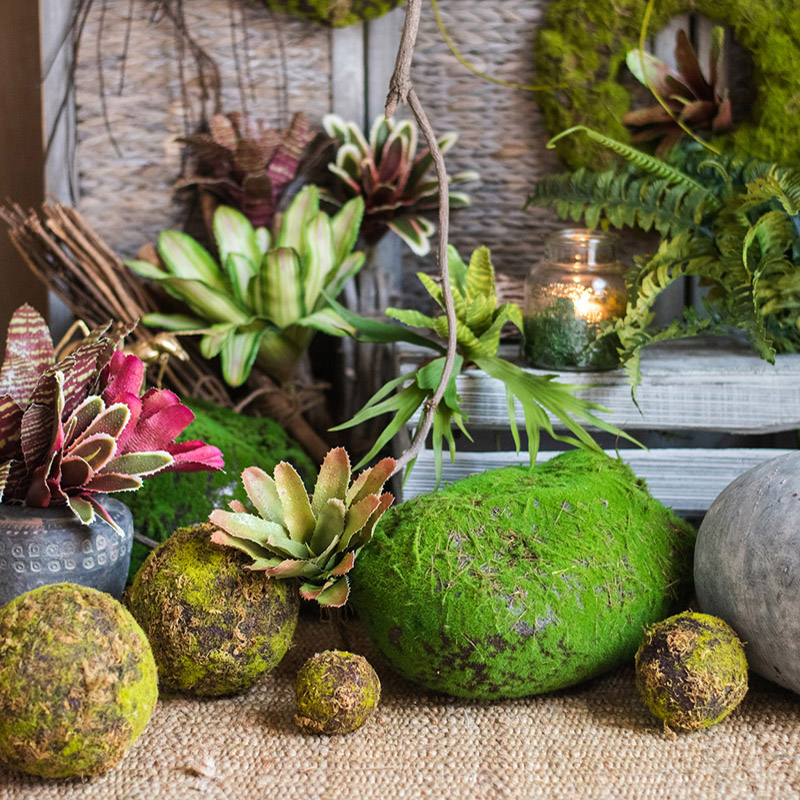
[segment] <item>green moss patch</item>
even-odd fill
[[[401,4],[404,0],[264,0],[265,4],[274,11],[287,14],[324,25],[336,27],[343,27],[367,20],[379,17]]]
[[[178,440],[198,439],[221,448],[225,462],[225,471],[187,473],[169,472],[149,478],[137,493],[122,493],[119,497],[133,512],[136,531],[158,542],[163,542],[175,529],[205,522],[214,508],[225,508],[232,499],[248,502],[240,480],[241,471],[250,466],[258,466],[270,473],[280,461],[288,461],[294,465],[307,482],[312,482],[316,473],[315,466],[302,450],[274,420],[248,417],[203,401],[193,400],[188,403],[196,418]],[[143,545],[134,542],[130,573],[131,580],[150,551]]]
[[[570,451],[534,468],[508,467],[459,480],[443,490],[415,498],[387,512],[352,572],[352,601],[376,645],[400,674],[429,688],[459,696],[482,698],[516,697],[558,689],[595,676],[635,655],[643,627],[665,617],[690,587],[694,530],[650,496],[624,463],[585,451]]]
[[[150,639],[158,669],[159,681],[164,688],[201,695],[215,696],[235,693],[248,689],[261,675],[276,667],[291,645],[299,610],[299,595],[295,581],[268,579],[262,573],[245,570],[247,559],[235,550],[219,547],[210,543],[211,524],[178,530],[149,556],[126,594],[126,603]]]
[[[116,765],[145,728],[157,701],[156,669],[151,649],[139,625],[121,604],[108,595],[91,588],[63,583],[42,587],[15,598],[0,611],[0,759],[11,768],[43,777],[56,778],[97,775]]]
[[[744,646],[730,626],[719,618],[706,614],[685,612],[658,623],[648,630],[636,654],[636,681],[639,692],[649,710],[669,727],[684,730],[696,730],[709,727],[721,721],[743,700],[748,688],[748,669]]]
[[[642,0],[554,0],[549,5],[534,48],[538,82],[548,85],[561,84],[563,88],[537,94],[546,129],[552,136],[574,125],[585,125],[626,143],[631,137],[621,118],[631,107],[631,94],[619,83],[628,50],[637,48],[646,3]],[[800,123],[800,18],[795,0],[664,0],[660,0],[655,6],[649,29],[652,34],[662,29],[673,16],[695,12],[732,28],[739,42],[750,51],[754,65],[754,89],[758,96],[746,120],[735,119],[737,127],[732,133],[718,138],[722,146],[764,160],[792,165],[800,161],[800,139],[796,133]],[[561,140],[557,145],[558,153],[567,166],[600,169],[616,159],[612,152],[578,134]]]
[[[381,687],[379,679],[373,668],[363,656],[343,651],[327,651],[317,654],[306,661],[299,671],[296,680],[296,722],[304,732],[328,735],[350,733],[363,725],[374,715],[380,699]]]

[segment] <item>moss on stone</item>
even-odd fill
[[[263,674],[274,669],[291,645],[299,610],[299,595],[295,581],[268,579],[262,573],[246,570],[247,559],[237,551],[212,544],[209,537],[214,526],[205,524],[178,530],[148,557],[126,594],[127,605],[150,639],[162,687],[199,695],[215,696],[236,693],[247,689]]]
[[[284,13],[317,23],[335,27],[344,27],[363,21],[379,17],[401,4],[404,0],[264,0],[265,4],[274,11]]]
[[[380,701],[381,687],[379,679],[373,668],[363,656],[343,651],[324,651],[307,660],[298,672],[296,680],[296,722],[303,732],[328,735],[349,733],[359,728],[372,718]]]
[[[730,626],[721,619],[707,614],[684,612],[656,624],[648,629],[636,655],[636,686],[647,708],[668,726],[682,730],[696,730],[709,727],[721,721],[743,700],[748,688],[748,670],[744,646]]]
[[[314,463],[274,420],[248,417],[203,401],[192,400],[188,403],[196,418],[178,440],[198,439],[220,447],[225,461],[225,468],[222,472],[164,473],[147,479],[141,489],[134,493],[124,493],[118,496],[133,512],[136,531],[160,543],[178,528],[205,522],[214,508],[225,508],[232,499],[248,502],[240,478],[241,472],[248,466],[258,466],[270,473],[280,461],[288,461],[294,465],[307,482],[312,482],[316,473]],[[149,552],[144,545],[134,543],[129,576],[131,580]]]
[[[585,125],[626,143],[631,135],[621,119],[631,105],[631,93],[618,81],[625,70],[626,52],[637,47],[646,3],[641,0],[552,0],[534,46],[538,80],[543,84],[563,84],[563,88],[537,94],[546,129],[552,136],[574,125]],[[663,28],[672,17],[692,11],[732,28],[738,41],[750,52],[754,65],[754,89],[758,96],[746,121],[735,120],[737,127],[732,133],[716,138],[715,143],[755,158],[791,165],[800,161],[800,139],[796,133],[800,123],[800,19],[795,0],[684,0],[658,0],[649,27],[651,34]],[[599,169],[612,163],[617,156],[583,136],[575,135],[561,140],[556,147],[561,158],[570,168],[587,167]]]
[[[570,451],[534,468],[508,467],[465,478],[437,492],[413,499],[387,511],[353,568],[351,599],[375,644],[400,674],[431,689],[459,696],[482,698],[518,697],[565,687],[599,674],[634,656],[643,627],[665,617],[690,588],[695,531],[648,494],[645,487],[622,462],[589,451]]]
[[[98,775],[116,765],[145,728],[158,698],[155,661],[145,635],[128,611],[110,596],[91,588],[63,583],[45,586],[15,598],[0,611],[0,760],[11,768],[48,778]]]

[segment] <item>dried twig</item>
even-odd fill
[[[394,72],[391,78],[385,113],[387,118],[392,116],[400,103],[409,105],[431,152],[439,185],[439,221],[438,252],[440,275],[448,327],[448,340],[445,362],[440,382],[432,397],[424,405],[422,415],[415,435],[409,446],[398,459],[395,473],[401,470],[419,454],[423,447],[437,408],[444,395],[453,370],[456,354],[456,316],[450,282],[447,253],[449,230],[449,188],[445,161],[432,126],[414,89],[410,73],[421,15],[421,0],[408,0],[405,21]]]

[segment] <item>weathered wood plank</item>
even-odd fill
[[[744,472],[760,463],[789,451],[769,448],[749,449],[709,449],[677,448],[673,449],[635,450],[623,450],[620,455],[638,477],[645,479],[652,494],[666,505],[685,516],[702,515],[725,486]],[[443,480],[447,482],[489,469],[513,465],[527,465],[528,453],[484,453],[458,452],[454,464],[446,457],[443,466]],[[403,500],[433,490],[436,483],[432,450],[424,450],[420,455],[403,489]],[[557,452],[548,451],[538,453],[537,463],[555,456]]]
[[[346,119],[355,121],[364,126],[366,108],[365,79],[364,24],[357,24],[344,28],[332,31],[332,111]]]
[[[630,387],[622,370],[588,373],[563,372],[558,379],[563,383],[586,385],[581,395],[609,409],[612,413],[599,415],[628,431],[645,430],[719,431],[746,434],[769,433],[800,427],[800,354],[779,355],[774,366],[757,357],[747,345],[721,338],[705,337],[686,341],[675,341],[647,348],[642,355],[642,382],[635,393],[641,414],[632,401]],[[504,385],[479,371],[467,371],[458,378],[458,390],[471,428],[497,430],[508,428]],[[419,350],[415,360],[413,348],[401,347],[400,368],[408,371],[419,358]],[[516,404],[517,419],[522,424],[522,407]],[[514,348],[504,351],[504,356],[514,358]],[[532,374],[545,375],[543,370],[529,370]]]

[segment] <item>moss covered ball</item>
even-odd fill
[[[523,696],[559,689],[597,675],[634,657],[644,627],[666,617],[690,588],[694,530],[653,498],[625,464],[598,453],[574,450],[534,467],[507,467],[464,478],[439,491],[415,498],[389,510],[379,523],[371,542],[363,549],[352,572],[352,601],[373,641],[400,675],[432,689],[459,696],[490,699]]]
[[[307,482],[313,483],[315,466],[301,448],[285,432],[278,423],[270,419],[249,417],[199,400],[187,402],[196,417],[178,441],[198,439],[220,447],[225,463],[225,470],[217,472],[167,472],[148,478],[139,491],[119,494],[119,499],[129,507],[134,517],[136,532],[162,543],[176,529],[206,521],[213,508],[226,508],[232,499],[248,502],[240,479],[241,471],[255,464],[270,473],[280,461],[288,461],[294,465]],[[149,553],[145,545],[134,542],[130,575],[131,580]]]
[[[117,764],[146,727],[158,697],[156,667],[148,641],[136,621],[118,601],[96,589],[65,583],[44,586],[17,597],[0,610],[0,761],[11,768],[46,778],[84,777],[102,773]]]
[[[263,573],[246,570],[248,559],[236,551],[211,544],[210,537],[213,526],[206,524],[178,530],[149,556],[126,594],[127,605],[150,639],[157,666],[160,684],[164,688],[200,695],[215,696],[237,693],[248,688],[263,674],[273,669],[281,660],[291,645],[299,610],[299,595],[295,581],[269,579]]]
[[[320,24],[336,27],[343,27],[367,20],[379,17],[403,3],[403,0],[264,0],[265,4],[274,11],[287,14]]]
[[[324,651],[307,660],[298,672],[296,680],[296,722],[303,732],[328,735],[349,733],[359,728],[372,718],[380,701],[381,687],[379,678],[370,664],[363,656],[343,651]]]
[[[698,730],[718,723],[740,704],[748,689],[748,668],[743,644],[729,625],[721,619],[707,614],[684,612],[654,625],[648,630],[636,654],[636,685],[648,709],[671,728],[682,730]]]

